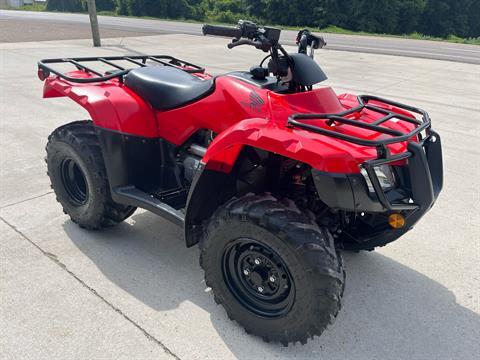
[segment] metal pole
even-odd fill
[[[87,0],[88,5],[88,9],[91,27],[93,42],[93,46],[97,47],[101,46],[100,36],[99,31],[97,15],[96,9],[95,0]]]

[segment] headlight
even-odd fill
[[[386,191],[394,187],[395,187],[395,176],[390,166],[386,165],[382,165],[374,168],[375,173],[383,190]],[[368,188],[369,192],[375,193],[371,180],[367,172],[364,168],[361,168],[361,173],[364,177],[366,181]]]

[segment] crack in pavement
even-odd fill
[[[9,207],[26,202],[30,201],[31,200],[37,199],[50,194],[54,193],[54,191],[49,191],[43,194],[32,197],[26,199],[20,200],[16,202],[1,206],[0,205],[0,209],[3,209]]]
[[[41,252],[45,256],[65,271],[95,296],[104,302],[108,306],[141,331],[147,339],[154,342],[158,345],[169,355],[178,360],[182,360],[177,355],[159,340],[152,335],[145,329],[118,308],[103,297],[93,288],[87,284],[67,267],[65,264],[60,261],[56,255],[46,251],[43,249],[15,226],[11,224],[0,215],[0,220]]]

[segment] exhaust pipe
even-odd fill
[[[197,144],[192,144],[189,149],[190,153],[199,157],[202,158],[205,156],[207,150],[208,149]]]

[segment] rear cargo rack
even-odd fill
[[[374,96],[361,95],[357,97],[359,105],[345,111],[333,114],[323,113],[298,113],[291,115],[288,119],[288,126],[298,128],[363,146],[373,147],[377,148],[377,158],[363,162],[360,167],[365,169],[370,179],[379,202],[386,210],[395,211],[416,210],[425,206],[430,206],[434,198],[434,193],[438,194],[441,188],[441,182],[434,187],[432,183],[431,171],[435,171],[435,178],[442,179],[441,170],[434,164],[427,164],[428,153],[439,152],[440,140],[438,134],[431,130],[431,121],[427,112],[421,109]],[[409,160],[411,190],[414,198],[423,200],[416,203],[390,203],[380,183],[375,171],[375,167],[407,159]],[[324,120],[326,125],[333,128],[334,123],[344,124],[369,130],[390,136],[379,139],[371,140],[351,135],[343,134],[333,130],[300,121],[298,120]],[[345,117],[360,112],[365,109],[385,115],[372,123],[367,123]],[[410,132],[403,132],[385,127],[381,125],[392,119],[416,125]],[[369,101],[375,101],[379,103],[388,105],[420,115],[421,119],[407,116],[385,108],[370,104]],[[387,144],[408,141],[406,152],[394,155],[390,154]],[[416,134],[419,142],[411,141]],[[425,137],[420,133],[425,130]],[[441,153],[437,157],[441,157]]]
[[[39,75],[43,81],[52,73],[67,81],[75,83],[88,83],[101,82],[116,78],[123,82],[123,76],[134,68],[150,66],[147,62],[148,61],[156,65],[162,65],[176,68],[189,73],[205,73],[204,68],[176,58],[168,55],[133,55],[129,56],[90,57],[74,58],[43,59],[38,62]],[[69,76],[62,72],[58,71],[51,67],[52,64],[71,64],[77,68],[95,76],[84,78]],[[104,74],[84,64],[92,62],[100,62],[113,68]],[[115,61],[126,61],[136,66],[132,68],[127,68],[120,65]]]

